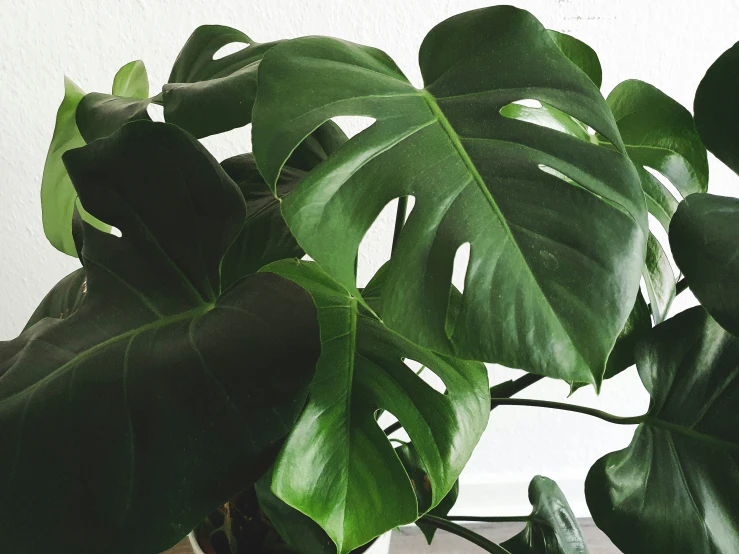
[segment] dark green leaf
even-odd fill
[[[44,167],[41,188],[42,219],[45,234],[50,243],[60,251],[71,256],[78,256],[72,234],[72,220],[76,208],[81,208],[77,199],[77,195],[62,161],[62,155],[68,150],[85,145],[75,122],[75,112],[84,95],[83,91],[69,79],[65,78],[65,95],[57,113],[54,132]],[[110,227],[80,209],[85,221],[104,231],[109,231]]]
[[[619,84],[609,95],[607,101],[612,111],[629,155],[640,170],[643,186],[650,210],[666,229],[679,200],[652,175],[642,168],[648,167],[662,174],[683,196],[707,190],[709,173],[706,149],[698,136],[692,116],[688,110],[654,86],[639,80],[628,80]]]
[[[210,512],[253,483],[270,465],[282,440],[300,413],[319,352],[315,309],[308,295],[289,281],[270,274],[247,276],[222,293],[219,267],[225,251],[241,229],[245,212],[243,200],[235,184],[195,139],[172,125],[135,121],[106,138],[67,153],[63,159],[81,198],[93,213],[111,222],[123,233],[121,238],[85,226],[82,259],[87,279],[87,293],[74,314],[62,320],[43,319],[12,341],[0,343],[0,536],[8,552],[159,552],[173,545]]]
[[[547,477],[537,476],[531,481],[529,488],[529,499],[533,507],[530,519],[522,532],[502,544],[511,554],[588,554],[587,548],[577,521],[564,495],[556,483]]]
[[[147,99],[149,95],[149,84],[147,72],[143,61],[137,60],[124,65],[117,73],[114,78],[112,89],[112,94],[116,96],[141,99]]]
[[[284,541],[301,554],[336,554],[336,545],[321,527],[310,518],[281,500],[271,490],[271,486],[273,473],[270,471],[256,483],[256,491],[261,509]]]
[[[457,480],[451,489],[438,505],[431,509],[432,502],[431,483],[422,461],[411,443],[406,443],[396,447],[395,451],[409,476],[417,498],[419,516],[428,514],[440,517],[445,517],[453,507],[459,495],[459,484]],[[427,540],[428,544],[432,543],[437,527],[416,521],[417,525]]]
[[[243,228],[224,258],[222,268],[222,281],[227,285],[246,275],[253,273],[266,264],[285,258],[301,257],[304,253],[293,237],[280,212],[280,202],[283,197],[291,192],[305,173],[296,169],[285,167],[281,173],[275,196],[261,177],[251,154],[244,154],[224,160],[221,164],[223,168],[238,186],[246,202],[247,213]]]
[[[323,272],[316,263],[296,260],[284,260],[262,268],[293,280],[312,295],[318,308],[321,331],[322,351],[315,378],[310,387],[310,400],[276,463],[272,489],[277,496],[318,523],[336,543],[340,553],[348,552],[398,525],[414,522],[418,516],[417,499],[408,475],[374,416],[379,409],[385,410],[397,417],[410,437],[427,472],[431,490],[430,507],[438,505],[453,486],[487,424],[489,405],[487,374],[483,364],[446,358],[416,345],[385,327],[381,321],[360,311],[358,299]],[[437,392],[404,363],[404,359],[414,360],[436,374],[448,388],[446,394]]]
[[[739,335],[739,245],[739,199],[705,194],[693,194],[681,203],[670,227],[670,243],[677,265],[687,278],[691,290],[707,311],[729,332]]]
[[[28,329],[40,321],[45,318],[64,319],[72,315],[80,306],[85,297],[86,291],[86,277],[84,269],[80,268],[60,280],[45,297],[36,309],[25,326],[24,330]]]
[[[602,83],[602,72],[601,65],[596,52],[590,46],[579,40],[569,35],[555,31],[548,30],[550,37],[566,57],[585,73],[599,89]]]
[[[737,98],[739,87],[739,42],[721,55],[710,67],[697,88],[694,104],[695,122],[699,135],[709,150],[736,173],[739,173],[739,129],[736,124],[739,120],[739,102]]]
[[[602,376],[608,355],[634,304],[646,246],[647,216],[638,176],[625,154],[611,113],[593,82],[564,56],[538,21],[529,13],[509,7],[494,7],[458,15],[434,28],[423,42],[420,56],[426,89],[416,90],[382,51],[329,38],[311,37],[286,42],[269,51],[261,67],[253,137],[257,162],[268,183],[274,184],[287,157],[303,137],[329,118],[345,114],[375,117],[377,123],[356,136],[307,176],[282,204],[283,215],[302,248],[349,291],[355,291],[354,262],[360,242],[380,211],[393,199],[412,194],[417,200],[390,261],[382,305],[384,322],[414,342],[455,356],[492,361],[572,381],[595,382]],[[516,100],[533,98],[564,111],[608,137],[619,152],[553,130],[502,116],[498,111]],[[447,333],[447,312],[453,261],[458,247],[468,242],[472,245],[463,298],[450,338]],[[557,170],[566,180],[542,170],[540,166]]]
[[[637,350],[637,367],[643,383],[651,396],[651,405],[644,423],[639,426],[631,443],[626,449],[606,455],[591,468],[586,481],[586,499],[595,522],[625,554],[734,554],[739,543],[739,404],[739,339],[726,332],[700,307],[695,307],[672,318],[654,328]]]
[[[666,317],[676,294],[676,279],[670,262],[661,244],[651,233],[648,240],[646,257],[642,273],[644,278],[648,296],[650,300],[650,307],[655,323],[661,323]]]
[[[217,25],[206,25],[197,28],[186,42],[173,67],[168,82],[163,88],[162,102],[166,121],[173,123],[199,137],[203,137],[241,127],[251,122],[252,108],[256,94],[257,70],[263,55],[277,43],[256,43],[243,33],[233,28]],[[245,43],[245,48],[216,60],[212,57],[223,47],[234,42]]]

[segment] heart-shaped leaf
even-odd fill
[[[350,551],[398,525],[414,522],[419,517],[416,495],[408,475],[374,416],[379,409],[386,410],[397,417],[410,437],[427,473],[431,491],[429,509],[439,504],[453,486],[487,424],[489,407],[487,373],[483,364],[446,358],[414,344],[386,327],[380,320],[360,309],[358,299],[323,272],[316,263],[284,259],[262,269],[292,279],[310,293],[316,303],[321,330],[322,351],[306,408],[284,447],[275,466],[272,489],[277,496],[318,523],[336,543],[340,554]],[[446,394],[436,391],[404,363],[405,359],[415,360],[436,374],[446,384]]]
[[[533,507],[533,511],[523,531],[500,545],[513,554],[587,554],[588,550],[577,521],[564,495],[556,483],[547,477],[535,476],[529,486],[529,499]]]
[[[681,203],[672,221],[669,237],[676,263],[688,280],[691,291],[717,322],[734,335],[739,335],[739,266],[739,199],[705,194],[693,194]]]
[[[425,37],[419,60],[427,87],[418,91],[390,59],[378,50],[330,38],[312,37],[285,42],[268,51],[260,67],[258,96],[254,111],[254,153],[263,176],[273,186],[286,159],[301,139],[332,116],[365,115],[377,120],[308,175],[282,204],[282,212],[301,247],[348,290],[355,291],[354,263],[361,240],[384,206],[396,197],[415,195],[415,207],[400,235],[389,266],[383,303],[383,319],[389,326],[418,344],[464,358],[491,361],[573,381],[599,383],[608,355],[634,304],[646,246],[647,216],[638,176],[627,158],[611,113],[593,82],[563,54],[538,21],[527,12],[510,7],[494,7],[458,15],[438,25]],[[499,114],[511,102],[532,97],[562,110],[608,137],[618,151]],[[446,329],[453,260],[458,247],[470,242],[471,252],[460,309],[450,337]],[[563,180],[543,167],[567,176]]]
[[[75,120],[75,112],[85,93],[69,79],[65,78],[65,95],[57,113],[54,131],[44,167],[41,188],[42,221],[45,235],[51,244],[60,251],[71,256],[78,256],[72,232],[72,221],[76,208],[86,221],[99,229],[107,232],[111,228],[86,212],[78,201],[77,194],[62,161],[62,155],[68,150],[85,145]]]
[[[710,67],[697,88],[694,102],[695,124],[701,138],[708,149],[720,160],[735,172],[739,174],[739,131],[736,124],[739,120],[739,101],[737,101],[737,90],[739,90],[739,42],[721,55]]]
[[[239,189],[196,140],[173,125],[135,121],[109,137],[66,153],[64,160],[82,201],[97,215],[121,229],[121,238],[85,226],[82,256],[88,289],[78,309],[67,319],[43,319],[12,341],[0,343],[0,535],[5,549],[14,552],[159,552],[174,544],[209,513],[255,481],[272,461],[282,440],[300,413],[320,349],[315,309],[308,295],[291,282],[272,274],[252,275],[222,291],[219,268],[223,255],[242,227],[245,211]]]
[[[695,307],[672,318],[654,328],[637,350],[637,366],[641,379],[652,398],[649,412],[626,449],[606,455],[591,468],[586,481],[586,499],[595,522],[625,554],[693,554],[697,553],[732,554],[739,543],[739,374],[739,339],[723,330],[701,307]]]

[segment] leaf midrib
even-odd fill
[[[549,302],[547,297],[522,252],[503,214],[491,194],[473,162],[465,150],[457,133],[449,122],[432,94],[425,89],[421,89],[418,93],[425,101],[435,119],[440,125],[481,192],[496,215],[512,243],[516,246],[516,250],[542,297],[560,328],[568,338],[581,362],[589,369],[589,365],[584,359],[579,349],[570,334],[564,326],[559,316]],[[589,372],[592,378],[593,374]]]
[[[0,400],[0,406],[22,395],[35,392],[38,388],[62,375],[70,369],[90,358],[98,352],[127,339],[135,337],[148,331],[164,327],[170,324],[204,315],[215,307],[215,303],[207,303],[190,310],[171,316],[163,317],[143,326],[135,328],[110,338],[78,353],[51,373],[28,387]]]

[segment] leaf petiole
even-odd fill
[[[511,554],[508,550],[478,534],[446,519],[430,515],[425,515],[417,521],[424,523],[459,536],[469,541],[490,553],[495,554]]]
[[[539,407],[574,412],[592,416],[614,424],[625,425],[637,425],[645,422],[647,418],[647,414],[637,416],[625,417],[616,416],[599,410],[576,405],[555,402],[530,399],[498,398],[491,398],[491,405],[495,406],[506,405]]]

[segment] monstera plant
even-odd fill
[[[595,522],[625,554],[737,554],[739,547],[739,200],[708,195],[707,148],[739,172],[739,45],[729,50],[711,67],[696,94],[695,114],[644,81],[626,80],[604,97],[596,52],[573,37],[545,29],[531,13],[511,7],[492,7],[458,15],[431,29],[419,49],[423,88],[414,87],[389,56],[374,48],[324,36],[260,43],[227,26],[203,26],[194,32],[175,61],[168,83],[152,97],[143,62],[132,62],[116,73],[111,94],[88,93],[67,80],[41,184],[44,231],[52,245],[82,264],[49,292],[18,337],[0,344],[0,543],[4,551],[19,553],[157,554],[178,542],[193,529],[203,551],[213,554],[267,553],[340,554],[361,550],[395,526],[417,523],[430,543],[439,529],[460,535],[488,552],[508,554],[582,554],[588,551],[575,517],[555,481],[536,475],[530,483],[531,514],[482,519],[522,522],[521,533],[497,545],[460,524],[472,517],[448,515],[459,494],[458,479],[496,407],[514,405],[574,411],[636,428],[631,446],[597,461],[586,478],[586,497]],[[512,397],[543,378],[564,380],[574,388],[610,386],[607,380],[634,364],[652,400],[647,414],[621,418],[574,404]],[[383,208],[397,205],[391,256],[365,287],[356,278],[359,245]],[[252,123],[253,151],[218,162],[198,140]],[[528,371],[520,379],[489,385],[485,362]],[[349,139],[332,119],[341,116],[369,116],[374,124]],[[702,304],[670,318],[673,298],[689,287]],[[451,285],[458,253],[470,251],[461,288]],[[162,105],[165,123],[150,120],[149,105]],[[247,46],[226,56],[213,55],[235,41]]]

